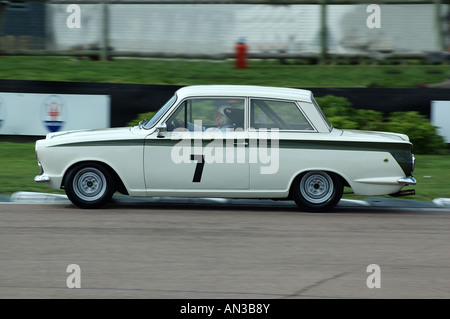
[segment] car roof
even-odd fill
[[[259,86],[245,85],[194,85],[188,86],[182,88],[177,91],[178,98],[183,99],[187,97],[217,96],[240,97],[273,98],[293,100],[311,102],[312,98],[312,92],[308,90],[292,88]]]

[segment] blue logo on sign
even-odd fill
[[[41,110],[41,117],[42,121],[46,127],[50,132],[59,132],[64,125],[66,121],[66,117],[67,109],[65,102],[60,96],[56,95],[52,95],[45,98],[42,105]]]

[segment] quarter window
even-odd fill
[[[313,129],[295,102],[291,101],[270,100],[256,99],[252,99],[250,109],[251,127],[256,129],[265,128],[270,129],[274,128],[282,130],[305,130],[312,131]]]

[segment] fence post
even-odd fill
[[[109,5],[108,0],[104,0],[101,2],[102,10],[102,23],[101,44],[101,48],[100,59],[103,61],[107,61],[109,58],[108,49],[109,51]]]
[[[442,1],[440,0],[434,0],[435,4],[435,23],[438,40],[438,44],[440,49],[444,51],[447,49],[446,45],[445,36],[443,28],[442,11]]]
[[[4,20],[5,14],[4,16],[4,11],[5,11],[8,4],[6,1],[0,1],[0,49],[3,49],[3,34]]]
[[[327,0],[320,0],[320,45],[321,47],[320,58],[323,62],[325,59],[326,61],[328,48],[327,47]]]

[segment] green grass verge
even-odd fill
[[[68,57],[12,57],[0,57],[0,75],[2,79],[60,81],[121,83],[160,84],[182,85],[205,84],[239,84],[299,87],[392,87],[403,88],[414,87],[422,83],[435,83],[444,81],[450,73],[450,65],[426,65],[414,64],[384,65],[378,64],[356,65],[339,65],[335,64],[321,65],[301,65],[292,60],[290,64],[282,64],[277,60],[250,61],[247,69],[236,69],[233,61],[196,61],[174,60],[132,59],[116,59],[105,62],[91,60],[87,58],[75,59]]]
[[[34,143],[16,143],[0,142],[0,194],[11,194],[18,191],[24,191],[54,193],[64,193],[61,191],[52,190],[41,184],[34,183],[33,179],[39,172],[34,151]],[[407,199],[430,201],[439,197],[450,198],[450,155],[416,155],[416,169],[414,174],[419,184],[414,187],[407,187],[416,189],[416,195],[402,198]],[[344,198],[353,199],[359,199],[364,197],[349,195],[344,195]]]
[[[16,143],[0,142],[0,194],[11,194],[18,191],[49,192],[56,192],[41,184],[34,183],[33,179],[39,172],[34,151],[34,143]]]

